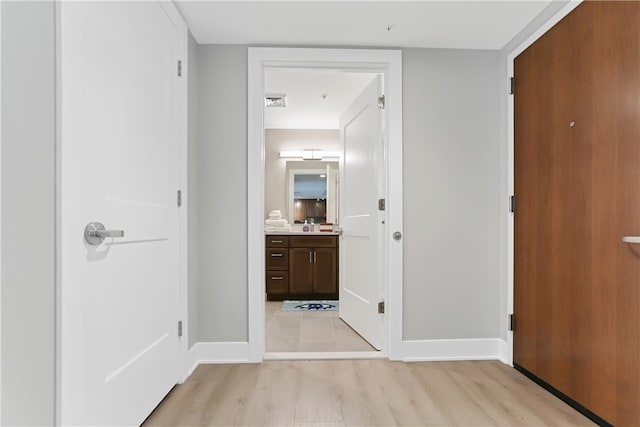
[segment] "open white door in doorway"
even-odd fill
[[[378,200],[381,176],[379,172],[382,159],[382,112],[378,107],[378,99],[382,93],[382,78],[378,75],[340,117],[342,157],[340,174],[341,182],[339,223],[342,229],[342,235],[340,243],[340,298],[340,317],[375,348],[382,349],[383,325],[383,315],[378,313],[378,304],[382,299],[383,262],[379,248],[380,223],[378,209]]]
[[[177,145],[179,141],[176,110],[178,85],[177,50],[181,35],[159,2],[59,2],[59,65],[59,234],[58,425],[139,425],[177,382],[179,373],[178,292]],[[93,233],[84,227],[93,222]]]

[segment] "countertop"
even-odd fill
[[[327,236],[336,235],[339,233],[333,232],[322,232],[316,231],[312,232],[294,231],[283,232],[281,231],[268,231],[270,232],[265,232],[265,235],[325,235]]]

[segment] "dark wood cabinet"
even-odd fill
[[[338,281],[337,274],[338,269],[337,264],[337,248],[314,248],[314,261],[312,271],[313,292],[318,293],[338,293],[337,285]]]
[[[267,296],[269,300],[304,298],[326,298],[330,299],[338,297],[338,238],[334,235],[304,235],[276,236],[268,235],[267,240],[266,257],[267,277],[266,281],[267,289]],[[285,261],[287,262],[287,269],[283,268]]]
[[[313,289],[312,283],[313,279],[312,272],[312,253],[310,249],[304,248],[290,248],[290,256],[289,271],[291,275],[291,279],[289,288],[291,293],[311,293]]]

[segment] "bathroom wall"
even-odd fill
[[[283,212],[283,217],[287,217],[286,191],[287,179],[287,172],[286,168],[287,162],[293,160],[279,157],[279,151],[290,150],[319,149],[326,151],[340,151],[340,130],[305,130],[283,129],[265,129],[265,219],[271,210],[279,209]],[[320,161],[312,161],[306,160],[301,168],[314,169],[326,169],[327,162]],[[286,218],[292,223],[292,218]]]

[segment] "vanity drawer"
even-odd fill
[[[287,236],[281,236],[267,235],[266,238],[266,247],[288,247],[289,245],[289,237]]]
[[[284,271],[266,271],[266,288],[267,294],[285,294],[289,292],[289,283],[288,272]]]
[[[282,249],[276,248],[266,248],[266,270],[288,270],[288,266],[289,262],[288,257],[289,250],[286,248]]]
[[[337,236],[328,236],[311,235],[307,236],[291,236],[289,239],[289,246],[292,247],[308,248],[329,247],[337,247]]]

